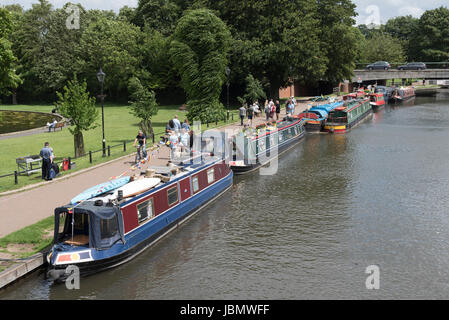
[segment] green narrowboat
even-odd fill
[[[367,99],[356,99],[348,101],[342,106],[337,108],[330,112],[324,128],[325,132],[336,133],[344,133],[348,131],[362,121],[368,118],[368,116],[372,115],[372,109],[369,98]]]

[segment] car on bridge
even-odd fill
[[[391,69],[391,65],[387,62],[383,61],[379,61],[372,64],[367,65],[366,68],[368,70],[387,70]]]
[[[425,63],[419,62],[413,62],[411,63],[407,63],[406,65],[400,66],[399,65],[398,70],[423,70],[427,69],[427,67]]]

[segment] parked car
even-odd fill
[[[379,61],[374,63],[366,66],[366,69],[371,70],[387,70],[391,69],[391,65],[387,62],[383,61]]]
[[[419,62],[413,62],[411,63],[407,63],[406,65],[400,66],[399,65],[398,70],[423,70],[427,69],[427,67],[425,63]]]

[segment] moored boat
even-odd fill
[[[357,99],[348,101],[342,106],[337,108],[331,112],[330,112],[324,128],[326,132],[335,133],[345,133],[372,114],[372,110],[369,99]]]
[[[392,101],[393,99],[394,103],[400,103],[415,98],[416,95],[415,90],[413,87],[402,87],[394,89],[392,96]]]
[[[286,117],[281,121],[270,123],[242,132],[234,138],[233,159],[230,163],[231,168],[235,174],[245,174],[256,170],[270,162],[279,155],[285,152],[298,143],[304,138],[305,134],[304,120],[291,117]]]
[[[299,119],[303,119],[305,122],[305,127],[307,132],[316,133],[320,132],[324,130],[324,125],[329,113],[336,108],[343,105],[343,101],[339,101],[341,102],[336,102],[315,106],[305,111],[294,117]]]
[[[360,99],[364,98],[365,96],[366,95],[364,90],[362,89],[360,89],[356,91],[343,96],[343,101],[349,101],[353,100]]]
[[[375,89],[375,93],[382,93],[384,96],[384,100],[387,105],[391,99],[394,90],[392,87],[382,86],[376,86]]]
[[[232,186],[233,174],[224,158],[209,153],[201,156],[199,160],[175,166],[151,167],[142,175],[135,177],[133,182],[80,202],[74,205],[70,204],[55,209],[55,223],[54,244],[47,258],[49,266],[47,275],[54,280],[61,281],[68,277],[66,269],[71,264],[79,268],[81,277],[120,265],[130,260],[191,217],[206,205],[218,197]]]
[[[385,107],[386,103],[385,104],[384,94],[382,93],[369,93],[368,96],[370,100],[370,103],[373,109],[373,111],[377,111]]]

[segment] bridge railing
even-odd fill
[[[449,61],[447,62],[422,62],[425,63],[428,69],[448,69],[449,67]],[[406,63],[408,62],[392,62],[394,63],[390,63],[392,69],[397,69],[397,67],[408,64]],[[356,69],[365,69],[366,66],[375,62],[360,63],[356,63]]]

